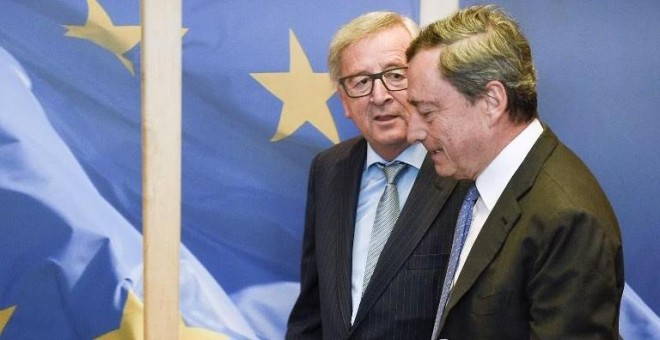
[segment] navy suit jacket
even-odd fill
[[[430,158],[426,158],[389,239],[382,252],[369,285],[363,295],[355,321],[351,326],[351,280],[352,246],[360,182],[365,162],[367,145],[364,138],[359,137],[341,143],[321,153],[314,159],[310,170],[301,271],[301,291],[288,321],[287,339],[430,339],[451,246],[454,228],[465,190],[463,183],[459,184],[454,180],[437,176]]]

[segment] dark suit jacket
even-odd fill
[[[581,160],[556,138],[547,127],[505,189],[483,227],[467,259],[448,301],[446,317],[441,321],[441,339],[617,339],[619,307],[624,283],[621,236],[617,221],[609,202],[596,180]]]
[[[389,239],[381,254],[370,283],[363,296],[355,322],[351,326],[351,280],[352,246],[360,182],[366,158],[366,141],[362,138],[353,138],[321,153],[313,161],[310,172],[301,271],[301,291],[288,322],[287,339],[415,339],[430,338],[452,241],[453,231],[465,189],[454,180],[437,176],[430,159],[426,158]]]

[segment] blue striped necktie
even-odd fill
[[[474,182],[469,189],[465,197],[460,210],[453,239],[453,243],[449,261],[442,289],[442,291],[435,322],[432,339],[436,339],[439,335],[439,325],[450,295],[452,284],[459,262],[461,252],[469,231],[472,220],[472,211],[475,204],[479,197],[479,193]]]

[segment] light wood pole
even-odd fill
[[[142,100],[143,224],[145,315],[144,321],[145,339],[179,339],[179,265],[181,218],[181,88],[182,67],[181,34],[182,21],[181,0],[141,0],[142,42],[141,62]]]
[[[420,25],[424,26],[435,21],[443,18],[447,16],[455,11],[459,9],[459,0],[420,0]]]

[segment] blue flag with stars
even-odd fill
[[[111,339],[142,338],[142,295],[140,41],[139,2],[135,0],[6,0],[0,11],[0,242],[0,337],[11,339]],[[338,27],[356,16],[372,10],[394,10],[418,19],[418,1],[222,1],[192,0],[183,2],[183,172],[181,282],[181,333],[183,339],[274,339],[283,337],[286,319],[296,296],[308,166],[315,153],[358,133],[344,115],[327,74],[326,57],[328,43]]]

